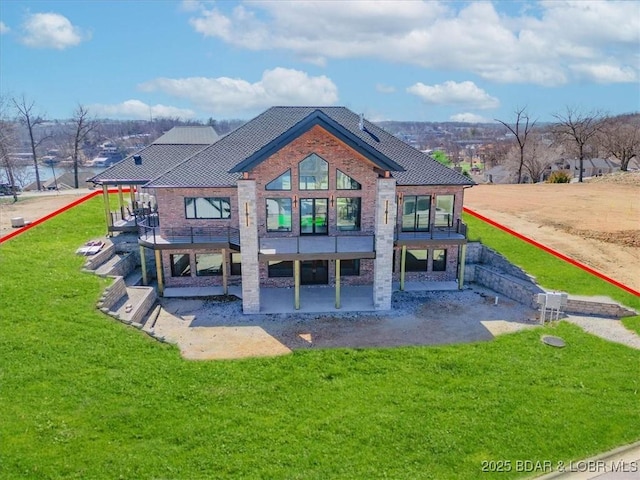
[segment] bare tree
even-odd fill
[[[10,152],[15,142],[15,131],[13,123],[6,118],[6,110],[7,102],[5,97],[0,97],[0,165],[4,171],[8,182],[12,187],[16,185],[15,173],[15,166],[13,161],[10,156]],[[17,202],[17,192],[15,188],[12,188],[14,202]]]
[[[45,122],[46,120],[43,116],[39,115],[34,111],[35,105],[34,101],[27,100],[23,94],[21,98],[12,98],[12,102],[17,112],[21,123],[27,128],[29,136],[31,152],[33,157],[35,172],[37,189],[41,191],[41,184],[39,171],[37,151],[42,142],[48,138],[46,135],[41,135],[40,138],[36,138],[35,127]]]
[[[533,183],[543,181],[544,173],[549,170],[555,160],[561,159],[562,151],[562,147],[544,136],[542,133],[535,133],[530,137],[525,150],[523,168]]]
[[[530,122],[530,119],[525,107],[516,108],[515,115],[516,113],[516,120],[513,126],[499,119],[494,119],[503,125],[514,135],[519,148],[519,162],[517,172],[517,183],[521,183],[522,177],[522,173],[524,162],[524,152],[527,141],[527,139],[537,120]]]
[[[89,117],[89,112],[87,108],[80,104],[79,103],[73,113],[72,122],[72,136],[71,140],[72,146],[71,153],[74,175],[74,187],[79,188],[79,177],[78,173],[80,149],[91,132],[95,130],[98,126],[97,120]]]
[[[583,182],[583,165],[588,143],[595,138],[601,127],[602,121],[602,114],[598,111],[592,111],[588,113],[583,113],[571,107],[566,107],[565,113],[553,114],[558,121],[554,128],[557,135],[562,138],[576,145],[579,162],[579,182]]]
[[[605,119],[602,123],[602,127],[599,135],[600,143],[607,155],[613,156],[620,162],[622,171],[627,171],[629,162],[640,153],[640,123],[637,118],[614,117]]]

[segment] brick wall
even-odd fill
[[[377,172],[373,170],[374,166],[371,162],[344,144],[318,125],[294,140],[250,171],[250,177],[256,181],[258,224],[258,236],[298,236],[300,231],[299,226],[299,198],[334,198],[334,206],[329,203],[328,211],[329,235],[355,235],[365,232],[371,233],[374,229],[374,222]],[[329,163],[329,190],[299,190],[298,163],[314,152]],[[296,205],[292,205],[292,233],[266,233],[266,198],[292,198],[296,196],[298,201]],[[336,226],[337,205],[335,201],[339,197],[361,197],[361,232],[338,232]],[[291,191],[266,191],[264,186],[291,168]],[[336,190],[337,168],[361,184],[362,190]]]
[[[161,232],[166,233],[168,228],[201,227],[207,228],[212,227],[230,227],[238,229],[239,222],[238,213],[237,190],[234,186],[229,188],[161,188],[157,189],[156,195],[160,220]],[[187,197],[226,197],[230,199],[231,207],[231,219],[187,219],[186,216],[184,199]]]

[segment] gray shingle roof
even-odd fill
[[[235,186],[240,173],[229,173],[234,167],[270,145],[278,145],[277,141],[315,112],[320,112],[341,126],[348,137],[365,149],[374,149],[400,166],[404,171],[394,171],[393,175],[399,185],[473,185],[471,181],[464,176],[442,165],[427,155],[415,149],[368,121],[364,120],[364,130],[359,128],[360,116],[344,107],[272,107],[260,115],[168,171],[151,182],[148,187],[214,187]]]

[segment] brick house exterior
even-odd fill
[[[294,287],[297,308],[299,285],[312,284],[334,286],[338,305],[340,285],[372,285],[373,305],[378,309],[390,309],[392,282],[419,281],[461,281],[467,230],[461,220],[464,190],[474,183],[343,107],[273,107],[228,135],[200,149],[179,156],[171,167],[146,174],[149,178],[136,177],[137,192],[151,192],[157,207],[157,216],[136,218],[141,250],[152,249],[155,253],[159,288],[205,286],[241,285],[244,313],[259,313],[262,287]],[[110,168],[92,180],[103,185],[131,185],[137,166],[150,167],[143,151],[137,165],[128,157],[118,171]]]

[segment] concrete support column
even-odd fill
[[[112,221],[112,219],[110,209],[109,196],[108,189],[108,185],[104,184],[103,183],[102,189],[103,187],[103,198],[105,210],[106,218],[106,223],[109,230],[113,226]]]
[[[242,282],[243,312],[247,314],[260,313],[260,285],[258,252],[259,254],[259,243],[258,239],[256,185],[254,180],[242,179],[237,181],[240,239],[242,251]]]
[[[459,249],[459,261],[458,284],[459,290],[463,289],[464,283],[465,264],[466,260],[466,254],[467,244],[462,244]]]
[[[374,309],[379,310],[389,310],[391,306],[394,235],[397,208],[396,203],[396,183],[394,178],[385,177],[377,180],[375,223],[375,247],[376,257],[374,261],[374,274],[373,295]]]
[[[141,245],[139,248],[140,252],[140,257],[142,276],[142,283],[144,286],[148,285],[148,277],[146,263],[145,247]]]
[[[341,260],[336,258],[335,263],[335,305],[336,309],[341,309],[341,287],[340,283],[341,275],[340,271],[341,265]]]
[[[401,254],[400,277],[400,290],[403,291],[405,290],[405,284],[406,262],[406,255],[407,249],[406,244],[402,246]]]
[[[228,280],[227,257],[227,250],[223,248],[221,252],[222,256],[222,269],[223,291],[224,295],[228,295]]]
[[[294,260],[294,308],[298,311],[300,308],[300,260]]]
[[[156,268],[158,287],[158,292],[159,296],[163,296],[164,290],[164,278],[162,269],[162,265],[161,250],[155,250],[155,256]]]

